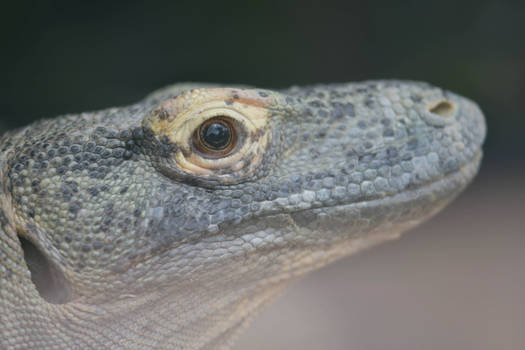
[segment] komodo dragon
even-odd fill
[[[425,83],[402,81],[372,81],[357,83],[295,87],[280,91],[201,84],[178,84],[153,93],[137,104],[41,121],[3,135],[0,140],[0,349],[228,349],[239,331],[255,313],[301,275],[382,241],[390,240],[436,213],[460,192],[474,176],[480,163],[485,130],[483,114],[473,101]]]

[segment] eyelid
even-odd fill
[[[255,175],[255,171],[263,160],[266,148],[271,144],[272,130],[269,126],[269,120],[280,113],[278,107],[282,105],[279,101],[285,97],[275,93],[252,89],[226,88],[203,88],[184,92],[180,95],[163,102],[151,111],[141,124],[156,141],[153,141],[152,147],[163,147],[163,151],[153,160],[156,167],[168,176],[183,179],[189,177],[193,181],[209,183],[236,183]],[[235,127],[238,139],[231,151],[224,154],[210,154],[198,151],[193,141],[194,134],[204,122],[216,117],[229,118]]]
[[[252,166],[259,162],[261,158],[260,148],[266,146],[268,141],[268,135],[259,140],[251,140],[245,136],[258,130],[253,121],[243,114],[233,108],[225,107],[218,108],[208,109],[202,110],[199,115],[191,114],[186,116],[186,123],[176,130],[173,136],[176,140],[180,140],[183,142],[178,144],[182,151],[175,158],[178,166],[186,171],[189,171],[195,174],[212,174],[221,170],[234,172],[246,167]],[[193,136],[203,123],[218,116],[228,118],[232,121],[237,131],[237,141],[234,148],[229,152],[225,154],[210,154],[197,151],[193,145]],[[248,157],[254,160],[255,164],[249,164]]]

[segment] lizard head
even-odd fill
[[[155,330],[158,340],[168,337],[157,332],[186,326],[176,320],[185,317],[191,325],[213,312],[222,323],[210,337],[219,336],[241,321],[285,283],[310,270],[371,245],[392,238],[437,212],[466,186],[478,169],[485,129],[482,113],[472,101],[421,82],[375,81],[361,83],[293,88],[279,92],[248,88],[230,88],[201,85],[177,85],[158,91],[136,105],[43,121],[23,129],[9,151],[5,182],[10,198],[13,225],[27,248],[27,257],[39,256],[48,263],[50,272],[43,282],[32,276],[42,297],[50,303],[91,307],[108,325],[116,322],[122,327],[135,327],[138,321],[132,315],[140,315],[145,324],[158,318],[175,326]],[[207,315],[195,311],[206,308]]]

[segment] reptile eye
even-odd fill
[[[167,145],[160,154],[155,164],[164,174],[177,179],[189,179],[197,183],[217,184],[236,183],[256,175],[256,170],[264,159],[265,150],[270,147],[273,128],[268,123],[274,115],[278,121],[282,112],[274,106],[281,106],[282,97],[278,94],[247,89],[227,88],[198,88],[186,91],[174,98],[170,98],[151,110],[147,117],[143,119],[143,130],[151,130],[154,145]]]
[[[193,136],[193,142],[198,151],[204,155],[213,156],[223,156],[228,154],[235,148],[237,141],[237,131],[234,125],[234,121],[227,117],[219,116],[207,120],[198,127]]]

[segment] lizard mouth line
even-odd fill
[[[443,200],[433,199],[440,206],[434,206],[432,210],[423,217],[411,223],[417,223],[423,221],[430,215],[437,213],[437,209],[441,208],[445,200],[447,201],[451,199],[451,193],[459,193],[467,184],[473,176],[481,160],[482,152],[480,149],[470,160],[454,171],[438,179],[425,182],[418,186],[407,188],[399,192],[382,196],[371,197],[364,200],[339,204],[322,206],[322,205],[296,210],[288,209],[252,217],[254,219],[271,219],[283,214],[289,216],[300,213],[312,213],[312,217],[316,216],[315,210],[327,210],[340,211],[343,216],[348,208],[348,211],[356,208],[368,206],[374,208],[385,204],[383,200],[388,199],[389,206],[394,206],[402,204],[418,196],[418,191],[426,190],[430,193],[438,193]],[[199,242],[198,237],[202,237],[202,232],[201,235],[192,237],[180,242],[176,245],[162,250],[166,254],[176,251],[181,244],[195,244]],[[210,237],[220,233],[228,235],[232,234],[227,228],[214,233]],[[291,218],[294,225],[301,226],[295,218]],[[234,233],[235,237],[240,237],[245,233]],[[144,259],[149,261],[149,258]]]
[[[457,184],[454,188],[447,191],[456,191],[460,188],[463,188],[473,176],[480,163],[482,156],[482,151],[480,148],[470,160],[462,165],[457,169],[440,178],[427,181],[416,186],[408,187],[399,192],[387,193],[383,195],[371,196],[358,201],[343,203],[339,203],[332,205],[314,205],[308,208],[295,210],[291,209],[278,212],[274,212],[259,216],[260,217],[269,217],[281,214],[289,214],[312,211],[312,210],[321,209],[341,208],[374,203],[375,201],[382,200],[386,198],[394,199],[402,196],[406,196],[426,188],[436,187],[437,188],[444,188],[451,182],[447,180],[455,179],[458,181],[452,181]],[[462,174],[467,174],[463,176],[463,180],[462,182]]]
[[[416,186],[406,188],[400,192],[385,194],[386,195],[365,198],[361,200],[352,202],[343,202],[332,205],[313,205],[307,208],[293,209],[282,208],[281,210],[273,210],[260,215],[254,215],[251,219],[268,219],[282,215],[289,215],[303,213],[311,213],[315,215],[314,211],[319,210],[352,210],[353,208],[366,206],[373,207],[380,206],[385,199],[389,199],[389,203],[393,205],[407,201],[416,196],[418,192],[428,188],[428,193],[432,192],[439,193],[441,197],[445,198],[450,197],[450,193],[454,192],[459,193],[467,184],[474,175],[482,157],[481,148],[470,160],[451,173],[447,174],[440,178],[428,181]],[[178,246],[184,243],[198,242],[198,237],[202,237],[202,233],[179,242]],[[225,228],[214,232],[211,237],[219,233],[229,234],[228,225],[226,222]],[[177,247],[172,246],[162,250],[166,251],[170,251]]]

